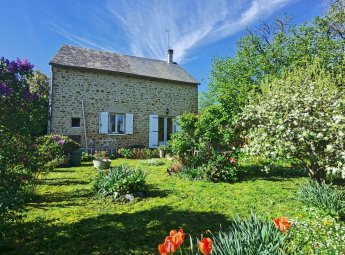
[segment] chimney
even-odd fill
[[[173,63],[173,50],[172,49],[168,49],[168,63]]]

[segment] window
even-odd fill
[[[113,113],[109,113],[109,133],[120,134],[124,134],[125,132],[125,114]]]
[[[72,117],[71,120],[71,127],[74,128],[80,128],[80,118]]]
[[[158,119],[158,138],[159,144],[166,144],[171,138],[171,136],[174,132],[174,121],[172,117],[166,117],[160,116]]]

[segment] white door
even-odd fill
[[[149,148],[157,148],[158,146],[158,115],[150,115],[149,118]]]

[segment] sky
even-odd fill
[[[0,0],[0,55],[9,59],[26,58],[38,68],[49,76],[50,70],[49,61],[63,44],[68,44],[129,55],[166,60],[168,47],[174,49],[174,60],[187,70],[190,74],[200,82],[199,91],[207,91],[207,82],[212,62],[215,57],[230,57],[234,55],[236,50],[236,41],[245,35],[246,29],[255,29],[263,22],[272,23],[275,17],[282,17],[286,14],[293,17],[293,23],[298,24],[310,21],[316,16],[324,15],[328,4],[323,0],[72,0]]]

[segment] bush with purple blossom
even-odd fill
[[[11,211],[18,210],[23,200],[19,199],[22,195],[32,191],[37,183],[38,175],[47,170],[47,166],[40,161],[44,159],[39,157],[38,147],[34,143],[38,135],[45,133],[48,114],[48,84],[47,77],[38,71],[33,70],[33,66],[27,59],[18,59],[11,61],[2,57],[0,59],[0,107],[1,111],[0,118],[0,217],[0,226],[6,221],[11,221],[16,219]],[[64,147],[64,144],[58,145],[59,148]]]

